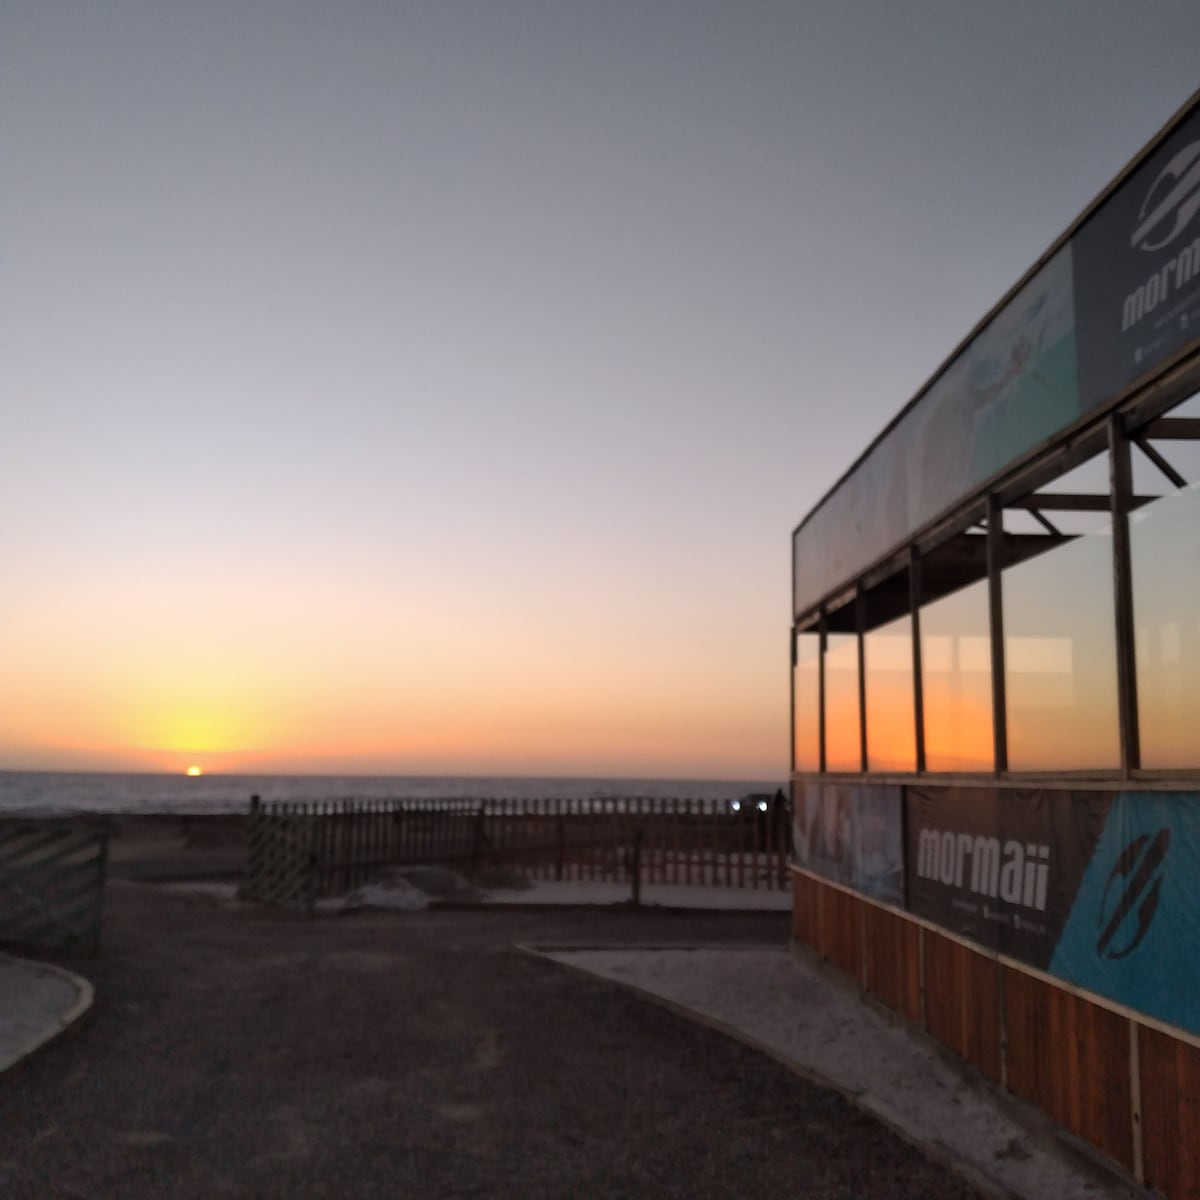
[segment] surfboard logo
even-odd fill
[[[1139,213],[1138,224],[1131,237],[1131,247],[1147,252],[1155,252],[1165,248],[1183,235],[1200,210],[1200,139],[1181,149],[1164,167],[1150,187]]]
[[[1155,835],[1141,834],[1126,845],[1110,873],[1101,900],[1098,922],[1097,955],[1111,959],[1121,959],[1133,952],[1144,938],[1158,909],[1164,878],[1164,865],[1170,842],[1170,830],[1163,827]]]

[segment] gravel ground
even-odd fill
[[[514,949],[516,943],[602,944],[783,943],[787,915],[630,913],[618,911],[393,913],[309,921],[239,909],[124,882],[110,888],[102,955],[69,964],[96,983],[97,1003],[82,1025],[0,1078],[0,1194],[9,1200],[67,1197],[520,1197],[856,1197],[968,1197],[971,1190],[837,1095],[804,1081],[765,1056],[606,983]]]

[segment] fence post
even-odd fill
[[[314,804],[305,805],[304,827],[307,846],[307,861],[308,871],[304,894],[304,904],[307,915],[311,917],[314,913],[319,887],[319,859],[317,845],[318,823],[320,819],[317,813],[319,805]]]
[[[781,890],[786,890],[788,879],[788,845],[790,825],[786,799],[781,789],[777,789],[772,801],[772,813],[773,833],[777,866],[776,886]]]
[[[556,868],[555,879],[560,882],[563,878],[565,853],[565,826],[560,802],[557,807],[556,822]]]
[[[473,827],[471,857],[472,869],[472,875],[476,877],[480,868],[483,847],[484,833],[485,808],[482,801],[475,814]]]
[[[263,863],[262,858],[262,843],[264,835],[261,801],[259,794],[253,794],[250,798],[249,815],[247,833],[247,856],[245,874],[241,890],[242,899],[259,900],[258,890]]]
[[[631,866],[632,888],[632,903],[634,907],[640,907],[641,879],[641,854],[643,838],[643,829],[639,827],[634,833]]]

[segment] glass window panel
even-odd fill
[[[866,681],[868,768],[873,771],[913,771],[916,767],[912,629],[911,617],[906,616],[866,633],[864,641]]]
[[[1194,485],[1132,513],[1130,530],[1141,763],[1146,768],[1193,768],[1200,765],[1200,575],[1200,486]]]
[[[796,666],[794,672],[794,763],[796,771],[818,771],[819,765],[819,635],[815,632],[797,634],[796,645]]]
[[[825,658],[826,769],[830,771],[861,771],[861,756],[858,677],[858,642],[855,634],[828,634]]]
[[[994,769],[988,594],[986,579],[972,584],[921,608],[921,640],[926,768],[930,771],[978,771]]]
[[[1106,769],[1119,767],[1120,755],[1116,665],[1112,543],[1108,526],[1056,546],[1003,572],[1002,582],[1005,641],[1005,670],[1009,769],[1016,771]]]

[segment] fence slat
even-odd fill
[[[642,796],[639,801],[642,811],[641,825],[643,832],[640,847],[641,880],[644,885],[656,882],[656,864],[657,854],[655,820],[655,805],[652,797]]]
[[[710,798],[706,803],[706,844],[708,852],[707,868],[704,882],[707,887],[716,885],[717,851],[717,830],[715,818],[715,805]]]
[[[763,872],[761,837],[757,819],[756,810],[751,810],[749,814],[753,853],[753,886],[755,890],[762,886]]]
[[[764,834],[764,845],[766,864],[766,871],[764,884],[767,889],[772,889],[775,885],[776,851],[776,814],[775,807],[772,801],[769,805],[767,812],[761,816],[765,827]]]

